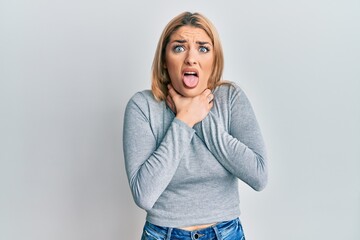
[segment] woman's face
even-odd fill
[[[207,88],[210,75],[211,76],[214,59],[213,47],[211,39],[203,29],[190,26],[183,26],[173,33],[170,37],[170,41],[166,47],[165,64],[173,86],[176,91],[183,96],[188,97],[193,97],[200,94]]]

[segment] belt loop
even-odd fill
[[[218,240],[222,240],[222,239],[217,227],[218,224],[216,224],[213,226],[212,227],[215,233],[216,237]]]
[[[169,226],[166,238],[166,240],[170,240],[171,239],[171,235],[173,228],[170,228]]]

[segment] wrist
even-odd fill
[[[176,118],[181,121],[183,122],[191,128],[197,123],[194,122],[190,119],[184,115],[178,113],[177,115],[176,113]]]

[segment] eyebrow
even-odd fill
[[[206,45],[204,44],[212,45],[208,42],[202,41],[197,41],[196,43],[200,45]]]
[[[208,42],[204,41],[197,41],[196,43],[199,45],[203,45],[207,44],[212,45]],[[188,40],[179,39],[178,40],[174,40],[173,42],[182,43],[186,43],[187,41]]]

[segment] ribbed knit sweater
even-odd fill
[[[157,225],[169,227],[180,227],[204,224],[229,220],[236,218],[240,215],[239,203],[238,178],[257,191],[262,190],[267,182],[267,160],[264,142],[252,107],[247,97],[241,88],[234,83],[219,85],[213,92],[214,96],[214,104],[211,110],[204,120],[198,123],[192,128],[177,118],[165,101],[157,101],[149,90],[136,93],[129,101],[125,110],[123,134],[123,145],[126,170],[131,191],[136,204],[147,211],[147,221]]]

